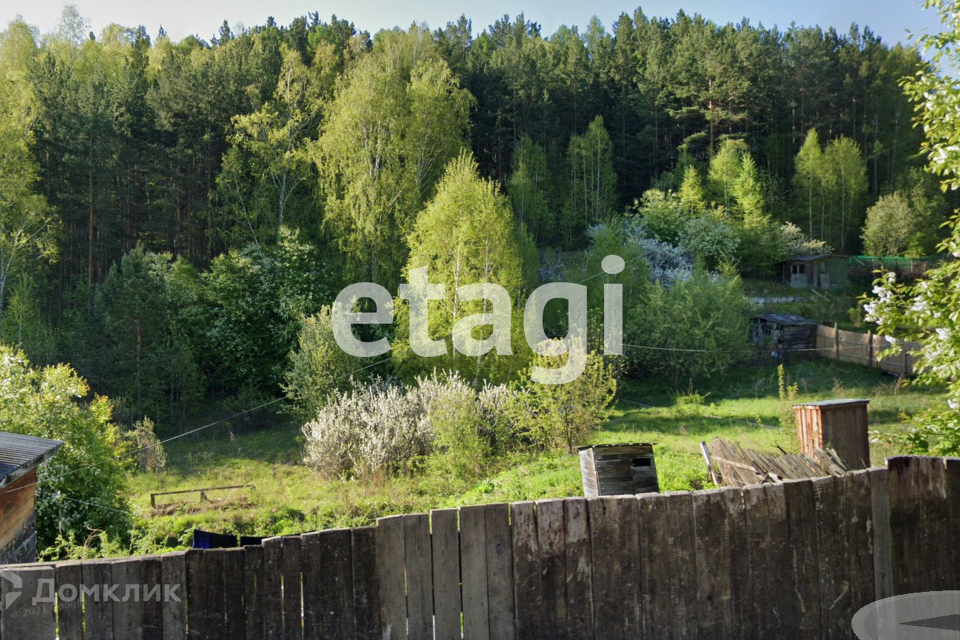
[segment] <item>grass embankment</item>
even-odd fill
[[[425,476],[394,478],[364,484],[352,481],[323,481],[300,463],[299,426],[286,423],[267,430],[234,436],[226,429],[210,429],[199,441],[177,441],[167,446],[168,466],[162,474],[137,473],[131,482],[132,500],[142,516],[143,536],[134,551],[152,551],[156,545],[188,545],[193,527],[255,535],[271,535],[366,524],[383,515],[470,504],[574,496],[583,493],[577,455],[519,456],[501,461],[487,478],[468,484],[445,477]],[[627,381],[621,385],[616,408],[609,422],[592,439],[592,443],[654,442],[661,490],[687,490],[710,486],[698,443],[721,437],[764,451],[797,451],[797,438],[792,428],[780,428],[781,407],[790,405],[779,400],[776,368],[742,368],[731,371],[723,380],[706,381],[684,396],[658,383]],[[939,398],[939,390],[898,384],[895,379],[858,366],[819,362],[787,366],[788,382],[797,383],[800,401],[840,398],[869,398],[872,430],[889,433],[900,428],[901,419],[931,405]],[[149,493],[252,483],[256,488],[210,493],[208,502],[200,503],[198,494],[157,498],[170,506],[153,511],[150,507]],[[896,451],[881,442],[874,442],[872,455],[875,465]]]

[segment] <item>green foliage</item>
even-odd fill
[[[842,136],[830,142],[824,154],[829,211],[832,215],[832,231],[821,238],[833,244],[840,252],[848,252],[854,249],[865,216],[865,204],[868,186],[866,167],[858,143],[846,137]]]
[[[617,389],[617,383],[611,366],[598,354],[592,352],[587,355],[587,361],[583,373],[574,381],[564,384],[538,384],[531,380],[532,365],[547,368],[558,368],[564,365],[568,356],[537,355],[522,377],[524,383],[508,412],[520,434],[527,438],[541,451],[556,452],[573,452],[577,446],[585,444],[588,437],[606,420]]]
[[[407,256],[404,239],[447,164],[462,150],[472,98],[437,53],[428,32],[414,25],[409,32],[382,32],[375,52],[358,60],[342,78],[333,101],[327,106],[321,133],[312,155],[320,177],[319,186],[324,205],[325,227],[332,233],[347,264],[347,276],[394,287]]]
[[[494,350],[476,358],[469,358],[452,349],[449,341],[458,322],[471,315],[492,312],[489,300],[461,300],[456,289],[467,285],[488,283],[501,286],[509,293],[512,312],[521,290],[526,285],[517,234],[517,226],[509,202],[490,181],[480,178],[474,157],[464,153],[449,164],[438,186],[436,195],[417,218],[414,230],[409,238],[410,254],[405,272],[427,266],[430,283],[445,285],[445,299],[430,303],[430,331],[432,340],[442,338],[448,341],[448,355],[424,360],[409,351],[402,342],[408,337],[406,305],[399,306],[401,342],[393,348],[398,351],[398,369],[409,378],[427,373],[435,368],[455,370],[472,380],[481,379],[504,380],[521,367],[516,356],[498,357]],[[489,337],[489,328],[470,329],[477,340]],[[513,314],[515,329],[519,328],[520,314]]]
[[[101,531],[119,539],[127,536],[131,522],[129,508],[125,496],[127,472],[122,461],[129,448],[111,418],[112,407],[109,400],[99,396],[88,401],[88,385],[67,365],[42,368],[33,368],[23,355],[6,347],[0,347],[0,377],[4,382],[0,391],[0,421],[4,431],[64,441],[64,445],[54,458],[40,467],[38,472],[37,503],[38,546],[41,550],[55,545],[57,537],[73,535],[78,539],[86,539],[92,532]]]
[[[864,250],[867,255],[882,256],[901,256],[911,258],[925,257],[934,254],[943,234],[941,228],[946,219],[947,207],[932,177],[917,170],[911,170],[903,175],[896,183],[897,190],[881,197],[875,205],[867,210],[866,222],[863,230]]]
[[[571,137],[567,153],[567,194],[560,224],[565,244],[572,247],[580,245],[588,227],[604,220],[617,209],[616,183],[617,179],[614,169],[612,143],[601,116],[597,116],[591,123],[584,134]]]
[[[525,225],[535,242],[555,238],[554,216],[547,195],[552,184],[546,154],[529,136],[524,135],[520,140],[515,151],[513,171],[506,187],[514,212],[520,224]]]
[[[285,374],[283,388],[296,407],[297,413],[305,418],[313,417],[338,392],[346,391],[354,382],[354,375],[359,381],[366,377],[363,359],[349,355],[340,348],[334,337],[331,321],[331,306],[323,306],[319,312],[302,320],[298,341],[298,348],[289,354],[289,367]]]
[[[799,387],[797,383],[789,383],[784,365],[780,364],[777,369],[778,391],[780,404],[779,408],[780,418],[780,426],[792,430],[796,429],[796,413],[793,406],[796,402],[799,392]]]
[[[139,470],[147,472],[156,473],[163,471],[166,466],[167,458],[162,444],[156,434],[154,421],[145,416],[143,419],[136,422],[130,435],[136,455]]]
[[[200,278],[199,330],[202,336],[204,361],[219,388],[234,391],[246,387],[263,391],[275,391],[283,378],[286,356],[295,347],[300,329],[300,318],[317,312],[334,297],[328,285],[331,279],[330,271],[317,248],[300,240],[297,233],[281,233],[280,242],[275,246],[260,248],[254,245],[219,256]]]
[[[920,380],[945,384],[947,388],[947,404],[917,418],[913,428],[906,436],[906,442],[916,451],[955,454],[960,450],[960,318],[956,310],[960,307],[960,251],[960,219],[954,217],[947,226],[950,234],[939,249],[949,258],[940,266],[929,271],[915,284],[898,283],[893,273],[885,274],[875,282],[873,294],[866,302],[867,321],[876,322],[878,333],[920,342]],[[931,65],[904,81],[906,92],[917,100],[918,122],[926,132],[924,147],[929,156],[929,170],[942,178],[944,189],[960,187],[960,157],[955,142],[960,133],[955,116],[960,99],[960,81],[950,72],[960,60],[960,26],[955,19],[957,6],[952,0],[929,0],[924,6],[938,10],[944,29],[941,33],[920,36],[920,43],[933,51]]]
[[[625,343],[633,346],[624,347],[633,365],[643,376],[661,376],[677,388],[695,378],[720,376],[750,350],[747,341],[751,305],[744,296],[741,282],[738,277],[714,276],[699,267],[688,281],[676,283],[670,287],[655,283],[640,304],[625,312]]]

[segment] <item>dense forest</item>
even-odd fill
[[[496,274],[511,292],[531,289],[571,253],[588,255],[582,273],[600,251],[645,247],[649,270],[671,270],[670,245],[707,270],[771,276],[784,256],[820,250],[916,255],[932,254],[946,208],[937,188],[919,169],[922,132],[912,125],[914,108],[899,83],[924,65],[914,48],[886,44],[866,28],[791,27],[784,31],[744,22],[724,25],[681,12],[672,19],[625,13],[608,29],[597,20],[548,35],[524,16],[505,17],[477,34],[467,17],[431,32],[424,24],[372,34],[346,20],[310,14],[284,26],[273,21],[236,32],[225,21],[215,38],[173,40],[115,24],[96,35],[69,6],[57,31],[46,35],[18,21],[0,35],[0,322],[4,342],[22,348],[34,363],[67,361],[116,404],[116,417],[128,425],[149,414],[166,430],[180,425],[191,407],[208,394],[253,399],[309,386],[297,382],[308,362],[303,349],[326,339],[322,312],[346,283],[369,279],[395,291],[418,255],[442,272],[446,238],[481,233],[500,239],[497,268],[479,264],[469,282]],[[644,292],[685,306],[713,285],[694,275],[685,288]],[[653,307],[632,323],[669,324]],[[480,211],[470,225],[457,212],[467,206]],[[401,357],[394,373],[421,371]],[[494,376],[509,381],[520,364]],[[662,365],[679,377],[687,365]],[[656,372],[656,362],[634,364]]]

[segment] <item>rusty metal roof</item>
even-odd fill
[[[0,488],[6,486],[34,469],[54,455],[64,443],[60,441],[10,433],[0,432]]]

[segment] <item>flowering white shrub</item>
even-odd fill
[[[502,385],[485,387],[479,394],[456,373],[417,379],[417,386],[407,388],[379,380],[372,383],[358,385],[353,391],[337,393],[332,401],[318,411],[316,418],[304,425],[303,432],[306,439],[305,464],[327,477],[369,477],[383,473],[396,473],[417,458],[429,454],[436,448],[450,450],[469,440],[476,441],[481,438],[489,443],[502,427],[500,411],[513,392]]]

